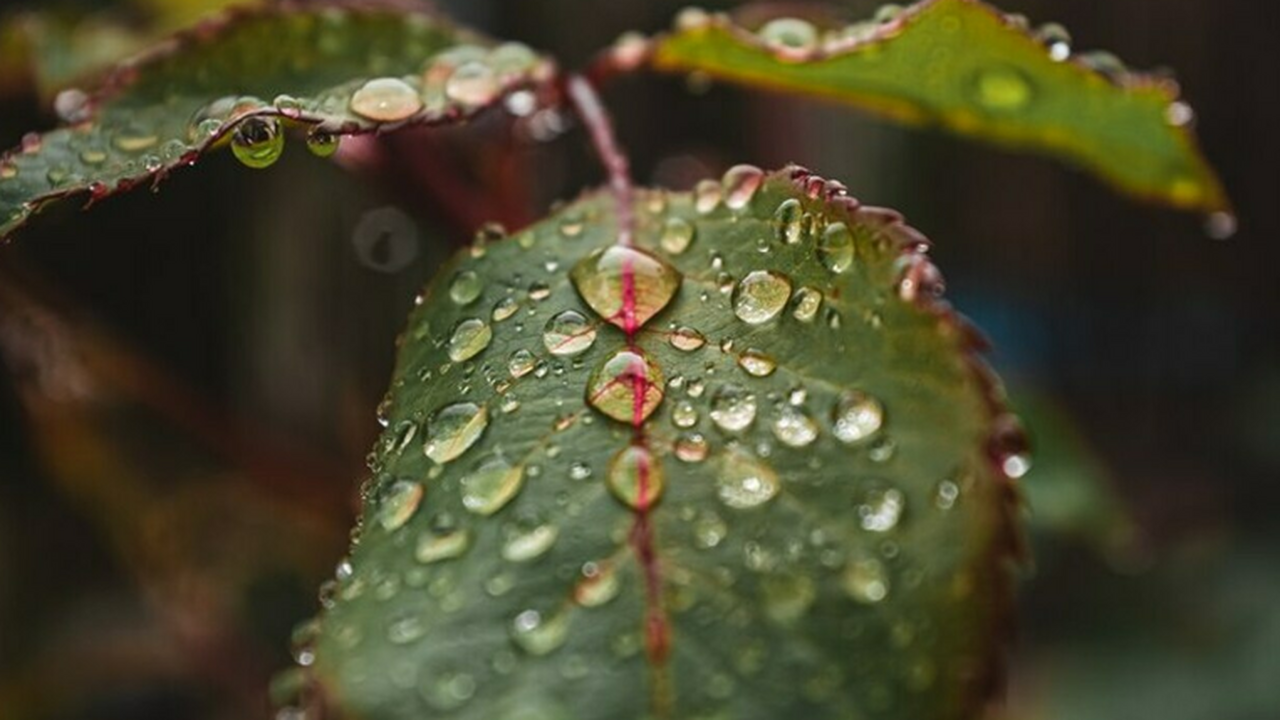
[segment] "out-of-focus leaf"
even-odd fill
[[[1021,468],[1019,438],[974,350],[972,333],[937,297],[940,279],[923,254],[926,241],[891,211],[861,206],[840,188],[796,168],[768,176],[742,165],[690,194],[638,193],[634,249],[616,244],[620,222],[613,196],[589,195],[512,238],[480,244],[446,267],[409,322],[367,487],[360,536],[328,597],[315,646],[314,681],[338,712],[367,719],[430,717],[550,719],[713,718],[971,718],[998,684],[1016,546],[1011,483],[999,468]]]
[[[496,44],[430,15],[405,10],[399,3],[386,7],[352,2],[280,3],[266,8],[237,10],[180,35],[145,56],[116,70],[98,95],[60,102],[69,126],[27,139],[23,146],[0,159],[0,236],[11,232],[48,201],[87,191],[94,200],[152,179],[157,180],[176,167],[193,162],[207,149],[229,138],[244,162],[257,168],[271,164],[282,150],[281,122],[309,129],[308,143],[320,154],[330,154],[340,135],[393,129],[407,125],[458,122],[489,106],[510,89],[548,78],[552,65],[519,43]]]
[[[1192,111],[1178,99],[1178,85],[1168,78],[1131,72],[1107,53],[1071,55],[1068,36],[1056,25],[1029,32],[1025,18],[1006,16],[978,0],[924,0],[900,12],[881,12],[874,21],[823,31],[803,20],[777,19],[752,32],[724,16],[695,12],[685,14],[674,32],[656,39],[651,63],[660,70],[701,73],[741,83],[835,99],[912,124],[930,124],[1005,146],[1041,152],[1086,168],[1124,192],[1181,208],[1209,213],[1230,211],[1230,203],[1214,171],[1204,159],[1190,129]]]

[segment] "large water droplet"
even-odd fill
[[[548,351],[557,356],[573,356],[583,353],[593,345],[597,336],[596,328],[583,314],[568,309],[552,317],[546,325],[543,335],[543,343]]]
[[[471,512],[485,516],[493,515],[507,505],[519,492],[522,486],[525,474],[523,466],[512,466],[498,456],[486,461],[461,480],[464,507]]]
[[[755,458],[738,453],[728,453],[724,457],[720,473],[717,478],[718,497],[728,506],[737,509],[748,509],[762,505],[774,497],[779,489],[778,479],[773,470]]]
[[[241,163],[250,168],[259,169],[270,167],[281,157],[284,147],[285,137],[278,120],[270,117],[251,116],[240,122],[237,126],[231,142],[233,154]]]
[[[642,445],[633,444],[622,450],[612,459],[608,470],[607,481],[608,486],[615,496],[625,504],[637,510],[644,511],[653,506],[661,496],[664,486],[664,475],[658,458]]]
[[[518,528],[507,537],[502,548],[502,557],[511,562],[528,562],[542,556],[552,547],[559,536],[559,531],[556,526],[549,524],[541,524],[531,528]]]
[[[866,495],[864,502],[858,506],[857,511],[862,529],[874,532],[887,532],[896,527],[905,508],[906,499],[901,491],[891,488],[872,488]]]
[[[754,422],[757,411],[757,403],[755,395],[740,386],[728,384],[718,389],[712,399],[710,414],[712,421],[723,430],[730,432],[741,432]]]
[[[724,173],[721,183],[725,206],[730,209],[737,210],[744,208],[749,204],[763,183],[764,179],[764,172],[758,167],[752,165],[740,164],[732,167]]]
[[[695,227],[683,218],[673,217],[666,220],[660,238],[660,245],[663,250],[673,255],[678,255],[684,253],[693,241],[695,234]]]
[[[424,451],[427,456],[438,463],[446,463],[459,457],[474,445],[480,438],[488,424],[488,412],[486,407],[467,402],[451,404],[435,412],[428,420]]]
[[[843,273],[852,265],[854,258],[854,241],[852,233],[846,224],[842,222],[834,222],[827,225],[823,232],[818,245],[818,254],[824,266],[833,273]]]
[[[734,311],[738,318],[750,324],[761,324],[767,322],[777,316],[788,302],[791,292],[791,281],[784,275],[771,271],[752,271],[738,284],[733,299]]]
[[[614,246],[592,252],[571,270],[571,278],[580,295],[598,315],[628,332],[634,331],[667,306],[680,286],[681,276],[677,270],[663,260],[640,250],[623,246]]]
[[[377,514],[379,523],[388,531],[396,530],[406,524],[417,511],[424,493],[423,486],[419,483],[411,481],[395,481],[386,491]]]
[[[408,119],[422,109],[423,103],[417,91],[407,83],[397,78],[377,78],[369,81],[352,95],[350,106],[352,111],[372,121],[386,123],[400,122]]]
[[[842,395],[835,406],[833,432],[838,439],[847,444],[858,443],[872,436],[881,428],[884,418],[884,411],[880,402],[873,397],[859,391],[849,391]]]
[[[593,373],[587,386],[587,401],[598,410],[613,419],[638,425],[650,416],[664,397],[664,381],[660,369],[640,351],[625,349],[617,352],[606,360]]]
[[[772,431],[779,440],[786,445],[797,448],[805,447],[813,443],[818,435],[818,425],[816,421],[800,408],[787,405],[780,410],[772,425]]]
[[[567,612],[548,618],[534,610],[526,610],[515,617],[512,622],[512,637],[516,644],[527,653],[537,656],[547,655],[561,647],[567,638],[569,624]]]
[[[484,284],[478,274],[470,270],[463,270],[455,274],[449,286],[449,294],[452,301],[459,305],[465,306],[470,304],[478,299],[482,293]]]
[[[455,327],[448,342],[448,356],[455,362],[461,362],[471,359],[488,347],[492,339],[492,329],[485,321],[475,318],[461,320]]]
[[[976,101],[988,110],[1004,112],[1017,111],[1027,106],[1033,98],[1033,88],[1030,82],[1020,70],[1007,66],[998,66],[981,70],[974,79],[973,90]]]
[[[843,587],[848,595],[858,602],[866,604],[875,604],[885,599],[889,591],[889,581],[887,572],[881,562],[874,558],[864,558],[852,562],[846,567],[842,580]]]

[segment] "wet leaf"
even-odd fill
[[[888,7],[874,20],[841,28],[819,30],[804,20],[776,19],[753,31],[743,28],[724,16],[688,11],[671,34],[656,39],[652,65],[667,71],[695,71],[726,80],[838,100],[908,123],[932,125],[1005,146],[1047,154],[1089,170],[1122,191],[1156,202],[1207,213],[1228,212],[1231,205],[1214,171],[1203,158],[1191,130],[1193,112],[1180,99],[1177,83],[1165,77],[1132,72],[1108,53],[1072,53],[1069,36],[1056,24],[1029,31],[1024,17],[1005,15],[978,0],[925,0],[897,13]]]
[[[236,10],[178,36],[137,61],[118,68],[99,93],[59,97],[59,111],[68,125],[42,135],[30,135],[22,146],[0,159],[0,236],[10,233],[43,205],[69,195],[87,193],[94,200],[149,180],[158,180],[178,166],[191,163],[214,145],[232,143],[239,158],[252,167],[268,166],[281,153],[282,131],[295,126],[307,132],[317,155],[333,154],[332,136],[387,130],[411,124],[459,122],[493,103],[510,89],[548,79],[552,66],[521,44],[497,44],[429,15],[353,1]]]
[[[975,352],[968,327],[937,298],[941,280],[922,253],[926,242],[891,211],[860,206],[839,188],[796,168],[767,176],[741,165],[695,195],[645,191],[635,197],[636,247],[620,247],[613,196],[591,194],[524,232],[466,250],[427,291],[407,330],[365,493],[363,529],[326,598],[312,673],[327,702],[353,717],[602,718],[972,718],[998,683],[1010,595],[1009,563],[1015,553],[1011,479],[1025,467],[1017,434]],[[458,331],[486,324],[484,347],[459,362],[450,354]],[[405,482],[423,486],[406,507]]]

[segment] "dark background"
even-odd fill
[[[266,678],[287,665],[290,628],[315,611],[315,589],[345,548],[365,452],[378,430],[373,413],[390,373],[394,340],[415,294],[444,257],[489,216],[517,225],[601,179],[576,128],[548,143],[519,143],[501,112],[469,128],[396,138],[398,155],[435,158],[433,168],[395,166],[379,181],[352,176],[291,146],[281,163],[267,172],[247,172],[224,152],[174,176],[157,195],[142,191],[107,201],[88,215],[65,210],[41,216],[0,257],[0,495],[0,718],[236,718],[266,714]],[[1241,231],[1227,243],[1207,239],[1199,218],[1135,204],[1071,169],[922,130],[903,130],[835,106],[717,86],[694,93],[678,78],[624,77],[606,92],[640,182],[684,187],[739,161],[775,168],[793,160],[844,182],[865,202],[896,207],[934,240],[952,300],[995,339],[993,356],[1037,440],[1036,468],[1025,478],[1037,562],[1022,590],[1021,637],[1011,662],[1010,698],[999,719],[1275,720],[1280,714],[1280,294],[1276,167],[1280,164],[1275,5],[1255,0],[1003,0],[1000,7],[1071,28],[1077,49],[1108,48],[1137,68],[1172,66],[1197,113],[1200,138],[1237,204]],[[626,29],[663,29],[680,4],[634,0],[455,1],[443,4],[457,17],[498,37],[519,39],[577,66]],[[26,3],[27,8],[145,25],[171,5],[172,22],[208,0],[121,0],[114,3]],[[8,88],[0,98],[0,144],[12,147],[26,130],[51,126],[48,102],[29,89]],[[850,20],[870,16],[876,4],[851,0],[831,4]],[[468,203],[432,200],[440,186]]]

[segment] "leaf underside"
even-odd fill
[[[913,124],[928,124],[1005,146],[1036,151],[1085,168],[1125,193],[1176,207],[1203,212],[1228,212],[1231,205],[1213,168],[1204,160],[1190,127],[1191,110],[1178,100],[1178,85],[1168,78],[1131,72],[1110,58],[1105,68],[1092,55],[1068,56],[1066,42],[1032,34],[1023,19],[1005,15],[978,0],[925,0],[885,19],[831,31],[806,46],[803,34],[746,30],[724,16],[704,16],[656,39],[652,63],[659,70],[702,73],[743,84],[826,97]]]
[[[991,441],[1005,417],[963,322],[927,291],[932,274],[920,236],[891,211],[861,207],[833,185],[793,168],[770,176],[744,207],[728,208],[704,182],[697,195],[646,191],[636,196],[636,247],[676,274],[672,301],[631,335],[595,314],[590,272],[569,272],[619,237],[612,197],[593,193],[525,231],[462,253],[427,291],[405,334],[365,497],[360,534],[320,617],[312,678],[325,702],[342,717],[588,720],[652,718],[971,718],[997,685],[1009,618],[1013,485],[991,461]],[[658,376],[636,396],[662,395],[655,411],[637,400],[632,422],[601,413],[599,369],[627,347],[646,356]],[[643,509],[625,503],[627,457],[646,452],[649,483],[661,481],[661,493]],[[883,420],[837,427],[840,402],[872,398]],[[760,271],[788,282],[778,314],[778,295],[744,291]],[[589,319],[575,334],[546,336],[566,310]],[[640,278],[631,289],[643,304],[651,287]]]
[[[190,164],[211,147],[226,142],[240,123],[251,117],[277,119],[333,136],[388,130],[414,124],[434,124],[462,121],[514,88],[543,81],[551,74],[551,64],[517,44],[499,45],[430,15],[406,11],[402,3],[345,1],[279,4],[233,10],[175,37],[152,52],[115,70],[99,93],[73,111],[70,125],[28,139],[0,160],[0,237],[10,234],[46,203],[71,195],[87,193],[95,200],[149,180],[158,181],[178,166]],[[401,93],[359,93],[370,80],[392,80]]]

